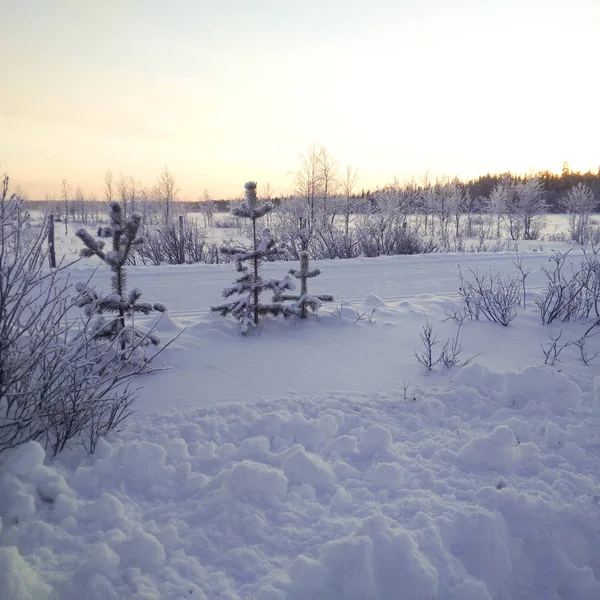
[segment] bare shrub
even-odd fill
[[[566,263],[571,250],[555,253],[549,260],[552,264],[551,269],[543,268],[547,278],[547,286],[544,294],[536,300],[543,325],[559,320],[565,322],[575,318],[588,318],[595,314],[596,321],[592,328],[600,323],[600,261],[597,248],[592,247],[589,251],[585,251],[583,260],[578,263]]]
[[[213,227],[224,229],[234,229],[239,227],[239,223],[237,219],[232,217],[230,218],[225,218],[214,220],[212,224]]]
[[[522,302],[523,308],[526,308],[526,279],[531,273],[533,269],[530,267],[525,267],[523,264],[523,256],[517,251],[515,257],[512,261],[515,266],[519,272],[521,276],[522,294]]]
[[[544,363],[552,366],[559,360],[559,356],[563,350],[572,345],[573,341],[561,342],[562,330],[561,328],[556,336],[549,335],[549,341],[545,344],[540,344],[540,346],[544,355],[545,359]]]
[[[425,367],[430,372],[436,364],[442,364],[444,368],[449,369],[457,365],[465,366],[482,353],[479,353],[470,357],[464,361],[459,360],[462,352],[462,346],[460,343],[460,334],[462,322],[458,323],[457,330],[455,336],[449,338],[443,343],[441,351],[438,357],[434,359],[434,347],[439,343],[433,331],[433,326],[427,321],[423,327],[420,336],[423,346],[421,353],[414,352],[417,361]]]
[[[380,217],[372,220],[368,218],[362,219],[357,226],[356,233],[358,239],[357,246],[358,255],[372,257],[383,255],[408,255],[434,252],[438,249],[437,244],[432,240],[423,237],[416,232],[408,229],[404,224],[393,219]]]
[[[443,345],[439,361],[446,369],[450,369],[454,366],[458,364],[461,366],[465,366],[482,353],[475,354],[462,362],[459,358],[462,352],[462,346],[459,340],[462,323],[459,322],[455,336],[448,339]]]
[[[572,343],[579,348],[581,361],[582,360],[585,365],[589,365],[600,353],[599,351],[592,355],[589,352],[587,345],[587,341],[589,338],[599,334],[600,332],[597,332],[593,334],[591,333],[591,329],[588,329],[581,338],[572,342]]]
[[[427,370],[431,371],[436,364],[440,361],[439,357],[434,360],[433,347],[439,343],[433,331],[433,327],[427,320],[426,323],[423,327],[420,336],[423,345],[423,349],[420,353],[414,352],[414,354],[418,362],[424,366]]]
[[[462,269],[459,267],[460,286],[458,292],[471,319],[479,319],[481,314],[490,321],[499,323],[506,327],[516,316],[516,310],[520,297],[520,283],[516,278],[507,276],[503,277],[499,274],[492,275],[491,271],[483,273],[468,268],[468,274],[463,273]]]
[[[8,178],[4,178],[0,199],[0,337],[0,453],[31,440],[37,440],[51,448],[55,454],[63,449],[68,441],[76,437],[83,439],[88,450],[93,451],[99,437],[120,424],[131,412],[137,391],[131,388],[133,375],[149,370],[147,361],[126,363],[108,360],[112,356],[110,344],[99,345],[88,333],[89,320],[81,321],[78,326],[67,320],[68,312],[78,304],[71,296],[73,290],[64,272],[67,265],[59,265],[57,269],[46,271],[44,265],[46,258],[43,248],[46,231],[45,223],[33,239],[21,235],[27,228],[29,216],[16,196],[8,196]]]

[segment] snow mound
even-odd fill
[[[12,600],[43,600],[49,597],[52,590],[50,586],[40,581],[36,573],[24,560],[15,547],[0,547],[0,580],[2,583],[2,591],[3,597]]]
[[[45,458],[45,451],[39,443],[33,441],[22,445],[14,450],[6,467],[6,471],[17,476],[26,476],[43,465]]]
[[[9,454],[0,467],[0,577],[11,598],[138,598],[355,600],[401,597],[416,599],[564,598],[590,600],[600,597],[600,487],[600,448],[589,408],[580,406],[581,389],[562,374],[542,366],[503,375],[472,364],[443,386],[416,390],[416,396],[331,394],[218,405],[136,419],[129,429],[102,440],[94,457],[75,452],[44,465],[44,453],[35,442]]]
[[[386,302],[376,295],[370,293],[366,298],[363,304],[366,307],[372,308],[384,306],[387,306]]]
[[[473,439],[460,450],[459,457],[463,463],[472,466],[479,466],[502,471],[508,471],[512,468],[515,458],[516,439],[512,430],[505,426],[497,426],[491,434]]]
[[[545,404],[555,413],[563,414],[567,411],[577,409],[581,401],[581,390],[567,375],[558,371],[554,368],[546,365],[526,367],[516,373],[508,373],[505,377],[504,397],[507,403],[518,408],[525,408],[529,411],[538,409]]]

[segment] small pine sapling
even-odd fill
[[[272,279],[266,280],[260,276],[260,266],[263,260],[280,255],[281,251],[276,246],[276,241],[267,228],[259,232],[257,228],[257,221],[275,208],[272,203],[266,203],[259,206],[256,191],[257,183],[248,181],[245,185],[246,200],[232,210],[232,216],[252,219],[252,247],[250,251],[240,247],[223,247],[219,250],[226,255],[232,256],[236,263],[236,270],[240,275],[232,286],[223,290],[223,297],[228,298],[236,293],[241,297],[231,302],[211,307],[212,312],[217,312],[224,316],[231,315],[238,319],[242,333],[246,334],[249,329],[258,325],[260,316],[271,314],[275,316],[291,314],[279,299],[285,290],[294,290],[294,284],[288,276],[281,280]],[[261,293],[268,290],[273,291],[273,301],[269,303],[260,302]]]
[[[167,309],[162,303],[140,302],[142,291],[137,287],[126,293],[127,276],[125,266],[133,247],[145,243],[145,238],[138,235],[142,218],[142,214],[135,212],[125,219],[119,202],[111,201],[109,205],[110,225],[98,228],[98,236],[102,238],[112,238],[112,250],[105,252],[103,239],[95,240],[83,227],[75,233],[86,246],[80,252],[82,257],[98,256],[113,272],[111,283],[112,293],[106,296],[99,294],[93,289],[85,285],[79,284],[75,287],[79,293],[77,305],[83,308],[87,317],[95,317],[93,330],[95,339],[119,340],[122,351],[127,347],[151,344],[158,345],[161,341],[154,333],[137,328],[132,325],[126,325],[126,317],[131,318],[135,313],[148,314],[153,311],[163,312]],[[115,313],[116,317],[108,319],[104,317],[104,313]]]
[[[334,300],[332,295],[310,295],[308,292],[307,279],[318,276],[321,272],[318,268],[309,271],[309,256],[307,251],[300,252],[300,270],[290,269],[289,274],[300,280],[301,284],[300,295],[293,295],[281,294],[276,298],[283,301],[295,301],[291,307],[287,307],[290,312],[303,318],[307,318],[307,307],[315,314],[323,302],[331,302]]]

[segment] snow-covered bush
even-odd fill
[[[597,202],[591,189],[583,183],[579,183],[577,186],[573,187],[561,201],[559,206],[568,214],[570,236],[572,240],[580,244],[584,244],[590,240],[592,234],[591,221],[591,216],[597,206]]]
[[[146,243],[135,246],[135,257],[139,257],[140,261],[144,264],[158,265],[163,264],[189,264],[201,262],[208,263],[218,262],[217,244],[207,241],[207,231],[198,225],[197,220],[181,215],[176,219],[168,221],[161,219],[152,225],[145,228],[144,235]]]
[[[148,314],[153,311],[163,312],[167,309],[163,304],[140,301],[142,291],[138,288],[133,288],[128,294],[126,290],[127,279],[125,266],[133,248],[146,243],[146,238],[137,235],[143,218],[140,213],[135,212],[125,219],[120,204],[115,201],[109,202],[110,226],[99,227],[98,234],[101,238],[112,238],[112,250],[104,252],[104,240],[95,240],[83,227],[75,233],[86,246],[81,251],[81,257],[98,256],[114,272],[111,282],[112,292],[108,295],[102,295],[86,285],[78,287],[80,295],[77,301],[78,306],[84,308],[86,316],[95,318],[90,322],[94,339],[118,339],[123,355],[129,357],[131,348],[139,349],[148,344],[158,345],[161,340],[152,332],[136,327],[131,323],[126,323],[126,317],[131,318],[135,313]],[[106,318],[104,313],[114,313],[114,317]],[[133,359],[139,358],[137,351]]]
[[[578,263],[571,262],[567,263],[570,251],[556,253],[549,259],[552,264],[550,269],[543,268],[547,278],[546,290],[536,301],[543,324],[548,324],[558,320],[565,322],[577,318],[594,318],[593,324],[590,329],[600,324],[600,248],[592,247],[585,250],[583,259]]]
[[[545,222],[545,215],[548,211],[548,207],[541,182],[539,179],[533,177],[515,185],[516,205],[523,232],[523,239],[528,240],[533,240],[538,238]]]
[[[261,261],[280,255],[280,251],[276,246],[276,240],[267,229],[259,233],[256,221],[274,209],[270,202],[259,206],[256,191],[257,183],[248,181],[245,185],[246,200],[232,209],[233,216],[251,219],[252,247],[249,251],[245,248],[224,246],[220,249],[222,253],[233,258],[236,263],[236,270],[240,275],[233,286],[225,289],[222,294],[225,299],[237,293],[241,297],[231,302],[211,307],[212,311],[217,312],[224,316],[230,314],[239,320],[242,334],[246,334],[250,327],[257,327],[260,315],[282,315],[293,314],[278,299],[285,290],[294,289],[294,285],[288,275],[282,280],[265,280],[259,275]],[[273,292],[273,301],[269,303],[260,302],[260,295],[268,290]],[[245,263],[250,263],[250,268]]]
[[[406,255],[435,252],[437,245],[429,238],[425,238],[415,231],[410,229],[396,219],[381,215],[369,215],[359,221],[356,228],[357,246],[357,255],[372,257],[384,255]]]
[[[506,326],[516,317],[516,308],[520,299],[520,282],[517,278],[508,276],[504,277],[502,275],[475,271],[468,269],[468,276],[459,268],[460,285],[458,292],[469,318],[478,320],[481,314],[490,321],[499,323]]]
[[[93,450],[99,437],[119,424],[129,413],[136,394],[129,385],[134,374],[144,371],[145,364],[135,364],[126,369],[122,363],[103,360],[110,347],[100,351],[88,334],[89,319],[76,326],[66,320],[67,312],[77,304],[64,273],[65,265],[59,265],[57,269],[46,270],[44,244],[47,231],[46,221],[33,238],[23,233],[28,231],[30,217],[19,198],[14,195],[8,196],[8,178],[4,178],[0,195],[0,452],[35,439],[58,453],[70,439],[82,436],[88,449]]]

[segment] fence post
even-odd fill
[[[184,217],[181,215],[179,215],[179,264],[185,264],[184,241]]]
[[[48,239],[49,259],[49,263],[51,268],[56,268],[55,240],[54,219],[54,215],[50,213],[49,217],[48,230]]]

